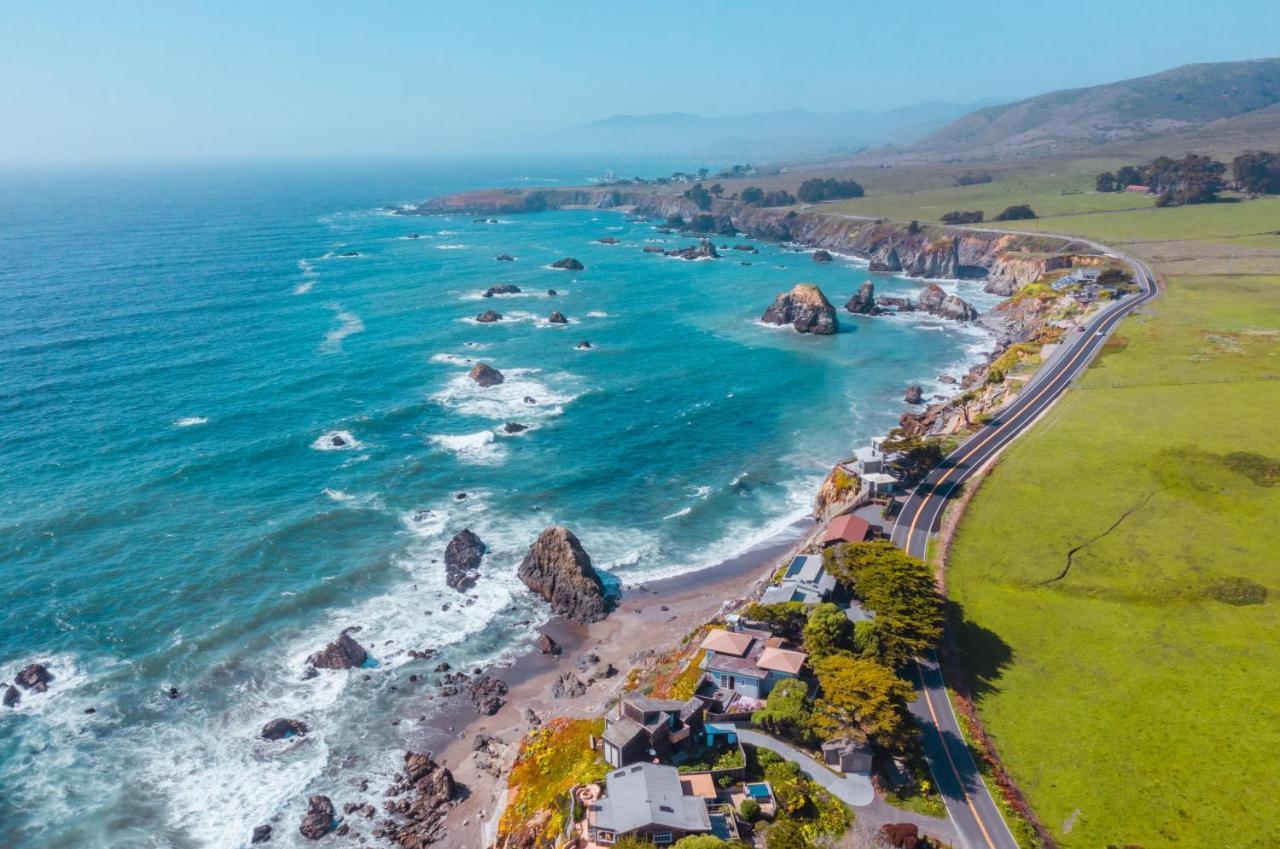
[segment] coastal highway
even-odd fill
[[[1098,244],[1092,247],[1126,261],[1133,270],[1139,291],[1110,303],[1077,332],[1070,331],[1059,348],[1009,406],[943,460],[909,495],[892,529],[892,540],[912,555],[926,560],[928,541],[937,530],[949,499],[970,479],[997,456],[1004,447],[1037,420],[1089,364],[1122,318],[1158,294],[1158,287],[1148,268],[1136,260],[1121,256]],[[989,791],[962,736],[936,657],[932,655],[915,659],[916,696],[910,710],[923,729],[925,753],[936,784],[966,849],[1018,849],[1017,843]]]

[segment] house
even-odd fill
[[[845,514],[836,517],[829,523],[822,539],[823,548],[840,544],[862,542],[870,538],[872,534],[871,524],[864,519],[853,514]]]
[[[687,701],[654,699],[629,690],[605,716],[605,730],[602,736],[603,751],[606,762],[613,767],[623,767],[638,761],[669,757],[691,740],[698,740],[702,735],[706,705],[695,696]]]
[[[1133,192],[1146,194],[1150,194],[1152,190],[1149,186],[1136,184],[1125,186],[1124,191],[1129,192]]]
[[[712,827],[706,800],[692,792],[686,793],[676,767],[646,763],[637,763],[626,768],[612,772],[606,777],[605,796],[589,805],[587,812],[587,833],[592,842],[603,846],[612,845],[625,836],[633,836],[660,846],[672,844],[686,835],[711,833]]]
[[[716,629],[708,633],[701,645],[705,655],[701,663],[708,677],[716,687],[750,699],[764,700],[777,681],[798,677],[808,657],[805,653],[784,648],[784,641],[764,631],[747,628],[732,631]]]
[[[898,480],[887,472],[889,465],[900,458],[900,453],[883,451],[884,437],[876,437],[871,440],[870,446],[860,448],[855,451],[853,470],[865,486],[867,493],[873,497],[880,495],[891,495]]]
[[[821,555],[798,555],[791,561],[778,584],[767,588],[761,598],[761,603],[768,604],[798,601],[808,604],[816,604],[829,598],[836,586],[835,577],[827,573]]]
[[[870,773],[872,765],[872,752],[865,741],[849,737],[827,740],[821,747],[825,763],[844,773]]]

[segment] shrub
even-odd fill
[[[954,178],[954,182],[956,186],[964,186],[990,183],[994,179],[990,173],[969,171]]]
[[[954,211],[944,214],[941,218],[942,223],[949,225],[959,225],[975,223],[981,223],[984,219],[984,213],[979,210],[975,211]]]
[[[743,610],[743,615],[748,619],[765,623],[774,634],[798,643],[802,637],[802,632],[807,620],[807,606],[802,602],[782,602],[773,604],[752,603]]]
[[[803,643],[809,654],[814,657],[819,657],[852,647],[852,624],[844,612],[834,604],[825,602],[815,606],[809,614],[807,622],[803,630]]]
[[[1120,186],[1115,174],[1111,172],[1104,172],[1097,175],[1095,179],[1095,190],[1099,192],[1113,192],[1120,191],[1123,187]]]
[[[754,799],[749,797],[744,799],[740,806],[739,812],[745,821],[749,822],[754,822],[760,818],[762,812],[759,803]]]
[[[808,684],[798,679],[786,679],[776,684],[768,695],[765,707],[752,713],[752,721],[773,734],[805,744],[813,740],[810,729],[811,713],[808,697]]]
[[[809,845],[800,827],[789,820],[784,819],[777,822],[768,829],[765,840],[765,846],[769,849],[808,849]]]
[[[996,216],[994,220],[999,221],[1028,220],[1037,218],[1036,214],[1029,205],[1023,204],[1008,207]]]
[[[1105,270],[1099,274],[1097,281],[1099,284],[1113,286],[1125,286],[1133,283],[1133,278],[1130,273],[1120,268],[1113,267]]]
[[[695,183],[692,187],[684,192],[683,196],[694,201],[695,205],[701,210],[709,210],[711,207],[711,194],[703,187],[701,183]]]

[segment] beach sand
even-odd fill
[[[484,847],[493,839],[505,791],[506,772],[529,725],[524,712],[530,708],[543,722],[556,716],[581,717],[597,716],[620,694],[629,670],[651,652],[661,653],[676,646],[684,636],[728,607],[762,589],[779,561],[810,542],[822,526],[810,518],[802,518],[769,540],[705,570],[625,588],[619,605],[605,620],[585,627],[557,618],[544,629],[562,648],[558,657],[531,652],[508,666],[486,670],[487,674],[504,679],[510,688],[503,707],[492,716],[478,716],[472,704],[460,699],[424,727],[422,740],[436,742],[435,759],[450,769],[466,793],[444,821],[449,831],[441,846]],[[594,682],[582,697],[553,699],[550,686],[567,670],[585,682],[590,675],[579,672],[576,660],[590,651],[618,669],[617,675]],[[498,738],[495,759],[473,750],[473,740],[479,732]]]

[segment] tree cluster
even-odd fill
[[[1007,221],[1036,219],[1037,216],[1033,209],[1027,204],[1009,206],[994,218],[995,221]]]
[[[993,179],[992,174],[985,172],[977,172],[969,171],[953,178],[956,186],[964,186],[990,183]]]
[[[981,223],[984,219],[984,213],[978,209],[974,211],[952,211],[944,214],[941,218],[942,224],[953,225],[959,225],[975,223]]]
[[[901,454],[896,465],[906,483],[913,483],[920,479],[941,462],[945,456],[939,439],[905,435],[901,429],[893,429],[883,445],[884,452]]]
[[[738,198],[747,205],[759,207],[773,207],[793,205],[797,199],[785,190],[771,190],[767,191],[755,186],[743,189]]]
[[[1280,194],[1280,153],[1257,151],[1251,151],[1236,157],[1232,162],[1232,172],[1235,183],[1240,190],[1252,194]]]
[[[802,202],[809,203],[831,200],[862,197],[864,193],[863,187],[856,181],[851,179],[845,180],[830,178],[813,178],[802,182],[797,191],[797,196]]]
[[[1205,155],[1189,154],[1178,160],[1161,156],[1144,165],[1122,167],[1113,173],[1105,172],[1096,176],[1095,187],[1100,192],[1123,191],[1130,186],[1145,186],[1157,196],[1156,205],[1162,206],[1205,203],[1217,201],[1217,194],[1225,188],[1224,176],[1228,166]]]
[[[700,210],[711,210],[712,195],[699,181],[683,193],[684,197],[692,200]]]

